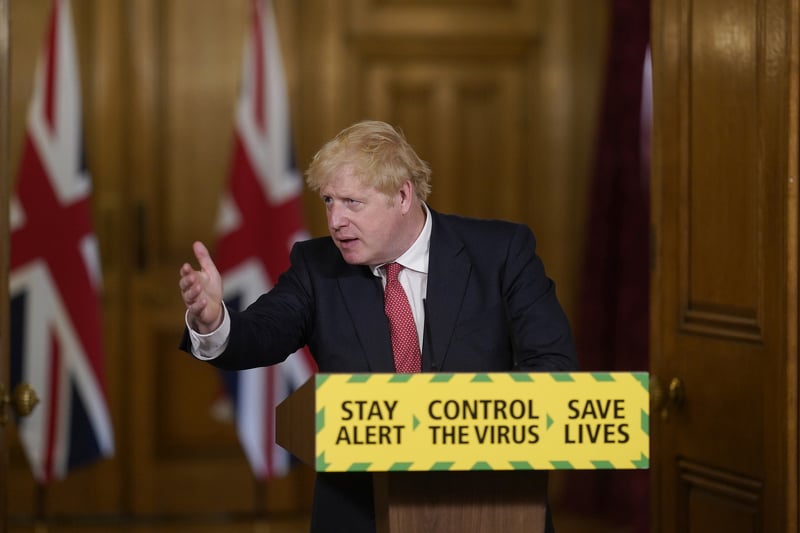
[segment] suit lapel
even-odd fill
[[[388,322],[383,309],[383,292],[379,278],[374,277],[367,267],[355,267],[351,275],[340,277],[339,284],[346,307],[352,318],[358,337],[367,359],[368,371],[373,372],[394,372],[394,366]]]
[[[441,216],[431,210],[433,223],[431,238],[426,301],[426,325],[428,329],[423,345],[423,371],[441,370],[444,365],[456,321],[460,310],[471,268],[471,264],[465,253],[461,253],[463,246],[461,240],[451,233],[442,222]]]

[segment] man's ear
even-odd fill
[[[401,186],[399,190],[400,201],[403,214],[407,213],[411,208],[413,201],[414,193],[414,189],[412,184],[410,180],[406,180]]]

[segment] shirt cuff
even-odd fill
[[[203,360],[213,360],[223,353],[227,346],[230,332],[230,318],[224,303],[223,304],[223,320],[219,327],[215,330],[206,334],[202,334],[194,330],[189,323],[187,310],[185,317],[185,321],[190,337],[192,349],[192,355],[198,359]]]

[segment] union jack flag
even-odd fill
[[[234,150],[228,191],[222,199],[218,224],[219,241],[214,259],[223,278],[226,305],[234,309],[242,309],[273,287],[273,282],[289,265],[289,251],[293,243],[308,237],[302,221],[301,204],[302,180],[294,162],[287,94],[277,31],[271,4],[268,0],[253,0],[250,32],[245,44],[241,88],[236,110]],[[275,443],[275,407],[312,375],[316,367],[307,350],[301,349],[278,366],[223,373],[226,389],[233,401],[238,435],[255,477],[262,479],[283,476],[290,467],[290,455]]]
[[[97,242],[92,228],[90,199],[91,181],[83,158],[80,87],[69,0],[54,0],[44,48],[37,67],[33,94],[28,113],[26,137],[10,211],[11,383],[27,382],[37,391],[42,400],[32,414],[19,422],[20,437],[36,481],[44,483],[63,478],[72,468],[113,454],[113,431],[106,403],[99,298],[101,275]]]

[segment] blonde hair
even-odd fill
[[[398,189],[403,182],[410,180],[419,199],[425,201],[431,189],[431,170],[428,163],[420,159],[401,132],[385,122],[369,120],[356,123],[346,128],[325,144],[313,157],[306,174],[307,185],[314,191],[319,191],[331,178],[337,172],[346,167],[352,167],[353,175],[360,178],[364,184],[374,186],[377,190],[389,194]]]

